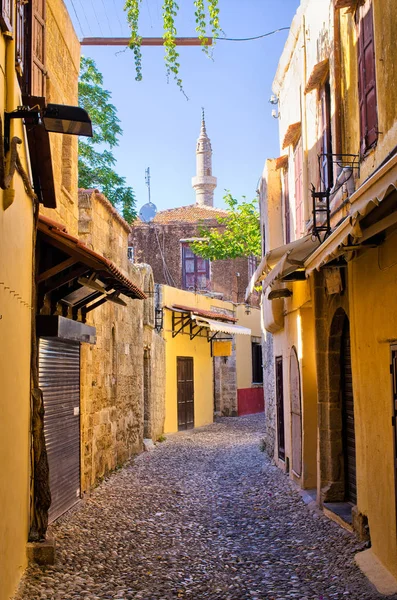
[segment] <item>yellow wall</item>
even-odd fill
[[[396,501],[393,450],[393,429],[391,425],[392,409],[392,397],[389,367],[390,363],[390,344],[397,339],[396,285],[397,273],[397,231],[389,235],[386,242],[377,248],[366,252],[349,264],[349,296],[355,413],[358,510],[368,517],[373,550],[390,571],[397,577],[396,516]]]
[[[379,137],[377,144],[360,163],[360,176],[355,187],[367,179],[373,170],[394,147],[397,133],[397,109],[394,94],[389,93],[394,87],[397,76],[397,47],[395,43],[395,24],[397,20],[397,3],[393,0],[373,0],[373,6],[375,46],[378,122]],[[360,140],[357,59],[357,29],[355,25],[353,16],[342,10],[341,15],[341,40],[343,65],[342,72],[342,87],[343,109],[346,116],[343,121],[344,135],[344,153],[360,154]]]
[[[291,471],[291,477],[299,481],[303,488],[314,488],[316,484],[317,461],[316,457],[317,437],[317,400],[314,337],[314,317],[310,297],[310,285],[306,282],[294,282],[291,288],[293,293],[292,297],[284,302],[285,319],[284,328],[273,336],[274,350],[274,356],[283,356],[284,416],[285,422],[285,451],[291,466],[292,448],[291,419],[290,377],[290,365],[291,355],[295,348],[299,362],[301,389],[302,430],[302,470],[301,477],[297,478]],[[280,461],[280,466],[284,466]]]
[[[235,335],[236,360],[237,389],[244,389],[252,387],[252,349],[251,345],[252,337],[261,338],[262,333],[260,320],[261,316],[260,308],[252,307],[249,315],[246,314],[245,305],[241,304],[236,306],[236,315],[238,319],[238,325],[251,329],[251,336],[245,335]]]
[[[20,177],[16,173],[13,183],[15,194],[14,202],[5,210],[3,202],[5,193],[0,191],[0,396],[0,448],[1,466],[0,491],[0,600],[9,600],[26,565],[26,546],[29,523],[29,480],[30,468],[29,451],[30,379],[32,254],[32,203],[25,193]],[[19,89],[15,78],[8,80],[8,90],[6,90],[6,47],[4,38],[0,33],[0,97],[2,118],[6,102],[10,110],[20,104]],[[14,134],[25,140],[21,121],[15,121],[13,126]],[[8,42],[11,71],[14,74],[14,51],[13,42]],[[24,144],[18,150],[26,169],[26,153]]]
[[[192,357],[194,369],[194,424],[196,428],[213,422],[214,405],[213,362],[211,357],[210,346],[206,338],[198,336],[191,341],[188,333],[179,334],[172,339],[172,311],[164,309],[164,335],[166,342],[166,403],[164,433],[169,433],[178,431],[177,414],[177,357]],[[227,313],[231,313],[235,310],[233,304],[198,294],[174,288],[162,286],[163,296],[162,301],[164,306],[171,306],[175,304],[207,310],[222,309]]]

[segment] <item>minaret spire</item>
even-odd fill
[[[200,135],[197,141],[196,154],[196,176],[192,178],[192,185],[196,192],[196,204],[200,205],[213,206],[213,194],[217,184],[217,178],[212,176],[212,152],[211,143],[206,131],[205,114],[204,108],[202,108],[202,115]]]

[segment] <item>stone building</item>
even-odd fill
[[[216,294],[219,298],[236,302],[243,302],[246,286],[256,266],[255,258],[242,258],[231,260],[218,260],[212,262],[194,255],[189,245],[192,240],[199,237],[199,226],[213,227],[222,230],[223,226],[218,223],[217,218],[227,216],[226,211],[214,207],[213,197],[217,179],[212,174],[212,150],[203,114],[200,134],[197,142],[196,155],[197,174],[191,181],[196,193],[196,204],[159,211],[151,222],[146,223],[138,219],[134,222],[130,239],[130,246],[136,262],[143,262],[151,265],[155,282],[196,292]]]
[[[261,218],[266,230],[265,254],[247,290],[248,295],[254,283],[263,281],[263,320],[266,331],[266,356],[271,355],[268,373],[275,396],[265,398],[269,424],[268,439],[276,463],[304,488],[314,488],[315,498],[326,514],[371,542],[371,548],[355,556],[358,563],[369,577],[377,573],[379,590],[397,591],[396,480],[396,352],[397,327],[395,306],[396,284],[397,163],[396,154],[397,109],[394,96],[390,91],[396,68],[396,53],[393,35],[397,21],[397,5],[391,0],[339,0],[323,2],[303,0],[292,24],[272,87],[279,104],[281,156],[266,162],[261,185]]]

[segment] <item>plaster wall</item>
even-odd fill
[[[395,309],[395,283],[397,275],[397,231],[388,234],[384,244],[360,255],[349,264],[349,293],[353,374],[356,446],[358,510],[368,517],[372,547],[381,562],[397,577],[396,512],[395,472],[393,441],[393,429],[391,425],[392,410],[393,406],[389,366],[391,361],[390,346],[397,338],[397,317]]]
[[[360,175],[356,183],[356,188],[361,184],[395,147],[397,130],[397,110],[394,95],[390,92],[394,87],[394,83],[397,77],[397,50],[395,42],[395,24],[397,20],[397,6],[394,0],[373,0],[374,35],[375,43],[376,78],[378,121],[379,136],[376,146],[363,156],[360,165]],[[344,117],[343,121],[344,153],[360,154],[360,138],[359,117],[357,47],[358,31],[352,16],[345,11],[341,11],[341,40],[343,67],[342,72],[342,92]]]
[[[47,88],[46,99],[47,103],[78,105],[78,79],[80,59],[80,44],[63,0],[46,0],[46,59],[47,77],[46,84]],[[71,235],[78,235],[78,210],[77,197],[78,175],[78,136],[51,133],[50,140],[57,204],[55,209],[40,207],[40,211],[46,216],[63,223]]]
[[[313,488],[316,484],[317,461],[316,457],[317,445],[317,401],[315,355],[314,346],[314,315],[311,307],[310,292],[310,285],[306,282],[294,282],[292,286],[293,296],[285,302],[285,316],[284,327],[280,332],[273,334],[273,350],[274,356],[283,356],[283,379],[285,434],[285,453],[291,466],[293,438],[292,440],[291,407],[290,369],[292,352],[296,351],[299,364],[301,392],[302,436],[302,469],[300,478],[290,470],[290,476],[300,484],[302,488]],[[281,468],[286,469],[286,463],[278,458],[278,448],[276,442],[274,458]]]
[[[26,549],[29,527],[30,436],[30,368],[32,301],[32,249],[33,209],[31,199],[27,197],[20,176],[15,173],[11,187],[16,193],[0,191],[0,305],[0,408],[1,412],[0,427],[0,454],[1,458],[0,501],[0,600],[7,600],[12,596],[27,563]],[[13,40],[7,41],[0,33],[0,104],[2,116],[4,110],[14,110],[20,103],[20,93],[15,71],[15,49]],[[12,125],[12,133],[24,141],[17,149],[23,165],[28,171],[25,135],[21,120],[16,120]]]
[[[166,402],[164,432],[169,433],[178,431],[177,414],[177,356],[193,357],[194,365],[194,411],[195,427],[199,427],[213,422],[214,406],[214,370],[209,344],[206,337],[196,337],[191,341],[188,332],[179,334],[172,339],[172,311],[164,309],[164,337],[166,341]],[[163,294],[162,302],[164,306],[171,306],[177,304],[232,315],[234,314],[234,304],[167,286],[162,286]],[[223,378],[218,379],[219,394],[231,395],[236,399],[235,369],[233,356],[226,361],[231,370],[225,367],[229,374],[223,372]],[[229,402],[220,400],[221,406],[229,404],[229,411],[236,410],[229,396]]]
[[[238,305],[236,308],[236,315],[238,319],[238,324],[251,329],[251,336],[241,335],[237,335],[235,342],[236,346],[237,372],[237,389],[252,388],[252,337],[259,341],[262,335],[261,328],[261,312],[259,308],[252,307],[249,315],[246,314],[246,309],[245,305]]]

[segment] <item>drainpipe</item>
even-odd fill
[[[306,41],[306,31],[305,16],[302,14],[302,31],[303,35],[302,56],[302,70],[303,74],[302,81],[300,98],[301,106],[302,140],[303,154],[303,167],[302,174],[303,196],[304,200],[303,209],[304,223],[308,222],[312,216],[310,210],[309,194],[308,153],[307,112],[306,111],[305,90],[307,79],[307,64]]]
[[[334,97],[335,105],[334,116],[335,114],[334,123],[334,151],[337,155],[343,153],[342,144],[342,105],[341,82],[341,45],[340,22],[340,10],[334,8],[334,61],[333,65],[334,89]],[[336,172],[336,176],[340,175]]]

